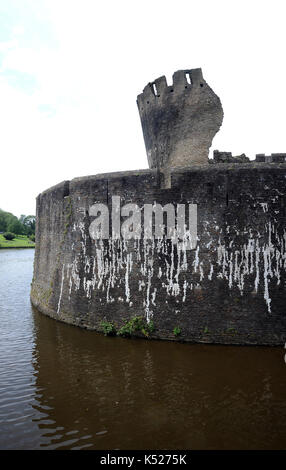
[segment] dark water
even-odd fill
[[[30,305],[29,294],[34,250],[0,250],[0,449],[236,449],[286,449],[286,367],[283,348],[225,347],[180,344],[167,342],[110,338],[56,322],[33,310]]]

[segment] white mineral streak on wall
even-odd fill
[[[129,303],[130,301],[130,297],[129,278],[129,274],[131,273],[132,265],[132,253],[127,253],[126,261],[125,276],[125,294],[126,302]]]
[[[142,290],[142,287],[145,287],[145,282],[143,281],[139,281],[139,292],[143,291]]]
[[[256,271],[255,283],[254,288],[255,286],[255,292],[258,292],[259,281],[260,275],[259,264],[260,258],[260,254],[259,239],[257,238],[255,242],[255,273]]]
[[[268,204],[266,203],[260,203],[260,204],[262,208],[264,213],[268,211]]]
[[[69,279],[70,279],[70,266],[71,265],[67,264],[67,269],[66,278]],[[70,287],[69,289],[69,301],[70,299]]]
[[[151,310],[150,309],[150,299],[152,283],[152,280],[154,272],[153,268],[154,258],[155,241],[154,238],[148,243],[144,243],[144,262],[145,270],[147,267],[147,278],[146,293],[146,297],[144,301],[143,299],[143,304],[145,307],[146,320],[149,323],[153,315],[153,311]]]
[[[250,238],[246,244],[244,244],[241,250],[235,250],[233,260],[233,252],[228,251],[232,245],[226,246],[219,241],[219,245],[217,250],[218,258],[218,265],[221,266],[221,272],[219,276],[229,281],[229,288],[233,288],[234,283],[239,289],[242,296],[244,292],[244,284],[245,276],[255,274],[254,283],[254,291],[258,292],[260,280],[260,272],[259,265],[260,259],[263,260],[263,293],[269,314],[271,311],[271,300],[269,290],[270,279],[275,278],[278,286],[280,284],[281,270],[285,268],[286,255],[285,244],[285,230],[282,237],[279,236],[275,227],[270,221],[265,227],[267,238],[267,242],[263,244],[259,242],[260,233],[256,239]],[[272,241],[273,236],[276,242],[274,247]],[[251,238],[253,235],[250,229],[249,230]]]
[[[153,274],[153,268],[151,268],[148,272],[148,278],[146,294],[145,308],[146,318],[147,322],[149,323],[153,315],[153,311],[151,310],[150,309],[150,295],[151,285],[151,281]]]
[[[177,256],[176,261],[177,267],[175,271],[175,260],[174,249],[175,245],[170,240],[171,248],[171,252],[170,261],[169,263],[168,258],[165,258],[166,268],[166,277],[167,283],[162,283],[162,287],[166,287],[167,294],[175,296],[179,295],[180,289],[179,283],[178,280],[180,268],[180,250],[177,250]]]
[[[182,302],[185,302],[186,298],[186,295],[188,284],[186,280],[184,280],[183,289],[183,295]]]
[[[65,266],[63,263],[62,269],[62,273],[61,286],[60,293],[59,297],[57,310],[57,314],[59,314],[61,302],[63,289],[64,277],[64,270]]]
[[[199,247],[200,249],[199,244],[196,249],[195,255],[195,259],[193,264],[194,266],[194,272],[197,272],[197,270],[199,263]]]
[[[213,270],[214,270],[213,265],[211,262],[210,267],[210,271],[208,275],[208,279],[211,280],[212,280]]]
[[[71,272],[69,280],[69,287],[70,285],[69,295],[71,295],[71,291],[74,283],[75,289],[76,291],[79,290],[81,281],[79,274],[78,264],[80,261],[76,257],[69,267],[71,268]]]
[[[187,254],[188,250],[186,248],[186,243],[184,239],[181,246],[180,244],[180,249],[182,253],[182,259],[183,257],[181,269],[183,271],[187,271],[188,267],[187,258]]]
[[[85,227],[83,222],[79,222],[78,227],[78,228],[80,231],[82,236],[82,240],[81,245],[82,243],[82,250],[84,257],[86,253],[86,242],[87,236],[85,232]]]
[[[266,302],[268,308],[268,312],[271,312],[271,308],[270,303],[271,305],[271,300],[269,296],[268,284],[269,280],[268,276],[269,274],[268,254],[268,246],[267,248],[263,250],[264,262],[264,298]]]
[[[156,306],[156,303],[155,302],[157,289],[156,287],[151,295],[151,301],[154,306]]]
[[[238,288],[241,295],[245,295],[245,280],[253,282],[253,292],[262,292],[269,312],[271,312],[271,297],[269,285],[271,279],[276,279],[277,284],[281,284],[281,271],[286,269],[286,233],[279,235],[274,221],[266,224],[264,233],[254,232],[252,228],[246,226],[241,232],[235,227],[226,226],[224,229],[216,224],[215,228],[218,234],[214,236],[212,230],[204,230],[203,241],[199,240],[195,250],[187,250],[187,239],[176,245],[170,240],[163,238],[156,240],[139,239],[134,241],[110,240],[98,241],[93,249],[95,256],[89,256],[87,241],[90,243],[84,223],[80,222],[73,225],[73,230],[79,231],[82,240],[74,243],[75,257],[71,263],[67,265],[67,273],[65,279],[63,266],[58,312],[60,308],[64,281],[68,283],[70,296],[82,287],[87,298],[91,299],[99,295],[103,302],[126,302],[130,306],[140,298],[148,321],[152,318],[153,312],[150,307],[156,306],[156,296],[164,289],[167,303],[169,297],[180,297],[182,302],[186,302],[194,287],[201,288],[206,279],[212,281],[214,277],[224,279],[230,289]],[[160,266],[156,267],[156,275],[154,271],[154,258],[161,259]],[[267,215],[268,207],[267,203],[261,203],[262,211]],[[245,243],[237,250],[237,236],[240,245],[242,236]],[[201,259],[206,250],[211,254],[208,261],[206,256]],[[223,237],[227,233],[227,240]],[[80,247],[80,251],[75,250]]]

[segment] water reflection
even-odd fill
[[[286,434],[286,406],[285,402],[286,372],[283,348],[253,348],[192,345],[155,341],[110,338],[57,322],[31,309],[29,298],[32,258],[18,250],[17,254],[4,257],[0,254],[0,285],[5,287],[1,292],[0,311],[2,327],[0,349],[1,362],[0,385],[0,444],[0,448],[53,449],[224,449],[245,448],[274,449],[285,448]]]
[[[35,312],[36,338],[34,357],[37,390],[41,390],[40,406],[36,407],[37,411],[45,412],[45,416],[37,421],[42,435],[49,436],[50,441],[41,445],[65,448],[87,446],[91,448],[126,449],[201,448],[284,448],[286,439],[285,370],[281,349],[204,346],[107,338],[92,332],[84,331],[58,323]]]

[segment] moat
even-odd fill
[[[281,347],[255,347],[196,345],[150,340],[111,338],[55,321],[32,309],[30,302],[30,285],[32,278],[34,250],[10,250],[0,251],[0,392],[0,449],[284,449],[286,444],[286,365],[284,359],[285,350]]]

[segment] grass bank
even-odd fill
[[[35,247],[35,243],[30,240],[27,236],[23,235],[17,235],[15,239],[11,240],[7,240],[2,236],[4,235],[0,234],[0,249],[3,248],[33,248]]]

